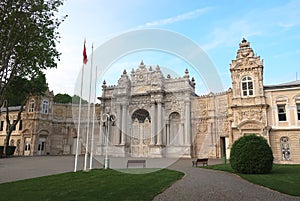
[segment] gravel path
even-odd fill
[[[177,182],[165,191],[154,198],[155,201],[162,200],[173,200],[171,201],[180,200],[189,200],[212,201],[216,200],[221,201],[240,201],[244,200],[249,201],[255,200],[268,201],[268,200],[273,201],[299,201],[300,197],[295,197],[284,194],[271,190],[267,188],[256,185],[242,179],[236,175],[224,172],[205,169],[199,168],[191,168],[191,159],[181,159],[176,163],[169,168],[171,169],[183,172],[186,174],[181,180]],[[209,160],[209,165],[215,162],[210,160]]]

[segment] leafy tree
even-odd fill
[[[230,163],[232,168],[236,171],[240,173],[251,174],[261,174],[268,173],[272,170],[273,160],[273,154],[271,149],[267,142],[263,137],[252,134],[253,135],[247,135],[240,138],[233,143],[230,155]]]
[[[70,95],[66,94],[60,94],[60,93],[54,96],[54,102],[57,103],[68,103],[79,104],[80,97],[76,95],[74,95],[71,97]],[[87,104],[88,102],[87,100],[81,99],[82,103],[83,104]]]
[[[59,94],[61,93],[55,95],[53,100],[54,100],[55,103],[72,103],[72,97],[70,95],[66,94]]]
[[[73,95],[72,99],[72,103],[75,104],[79,104],[80,98],[78,95]],[[81,99],[82,103],[82,104],[86,104],[89,102],[87,100]]]
[[[18,123],[21,119],[21,113],[23,112],[24,108],[24,107],[30,96],[39,95],[43,95],[46,90],[47,90],[47,86],[45,74],[39,73],[41,74],[36,75],[30,79],[23,78],[18,76],[15,76],[7,87],[4,94],[6,111],[5,109],[6,115],[6,124],[7,122],[6,131],[6,136],[4,148],[4,153],[6,154],[7,147],[9,144],[10,139],[11,135],[12,132]],[[9,115],[9,106],[20,106],[17,116],[18,117],[11,122]]]
[[[59,41],[59,35],[58,28],[66,16],[59,18],[54,15],[58,12],[58,8],[63,4],[63,0],[1,0],[0,5],[0,70],[0,106],[3,104],[5,91],[9,84],[13,81],[15,77],[31,79],[32,75],[36,75],[45,69],[56,67],[60,54],[56,49],[56,45]]]

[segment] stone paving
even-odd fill
[[[224,172],[192,167],[191,159],[180,159],[168,168],[171,169],[183,172],[186,174],[183,178],[175,183],[169,188],[154,198],[155,201],[162,200],[201,200],[199,201],[206,200],[239,200],[286,201],[284,200],[292,201],[296,200],[300,201],[300,197],[295,197],[283,194],[248,182],[233,174]],[[74,169],[74,156],[43,156],[41,157],[24,157],[0,158],[0,183],[3,183],[18,180],[73,171]],[[158,164],[169,163],[173,161],[163,160],[165,159],[147,159],[147,167],[157,167]],[[112,157],[111,162],[112,168],[124,168],[126,163],[126,159],[118,160]],[[103,158],[96,158],[93,163],[93,168],[102,168],[102,164],[98,162],[103,160]],[[81,156],[78,161],[78,168],[83,170],[83,162],[84,158]],[[209,159],[209,164],[213,164],[220,163],[220,160],[213,160]]]
[[[4,158],[0,158],[0,183],[2,183],[19,180],[49,175],[57,174],[65,172],[69,172],[74,171],[74,162],[75,156],[36,156],[34,157],[20,157]],[[78,169],[83,169],[83,165],[84,157],[80,156],[78,159]],[[102,166],[99,162],[94,160],[94,167],[100,168]]]

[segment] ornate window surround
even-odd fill
[[[299,94],[294,97],[295,109],[295,119],[299,121],[300,121],[300,94]]]
[[[31,99],[29,103],[28,113],[29,112],[30,113],[34,112],[35,104],[35,100],[33,99]]]
[[[277,105],[278,115],[278,121],[287,121],[286,106],[286,104],[279,104]]]
[[[277,119],[276,117],[277,122],[284,122],[289,121],[290,117],[288,116],[290,115],[289,108],[289,101],[288,97],[283,96],[279,96],[275,98],[276,114]],[[280,119],[280,116],[282,116],[282,119]]]
[[[49,101],[46,99],[45,98],[42,102],[42,113],[44,114],[48,114],[49,112]]]
[[[280,143],[282,158],[282,160],[291,160],[291,149],[289,141],[289,138],[286,136],[284,136],[280,138]]]
[[[254,83],[253,78],[247,75],[247,76],[242,77],[241,82],[241,93],[242,97],[245,97],[254,96]]]

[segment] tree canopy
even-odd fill
[[[40,73],[36,76],[29,79],[24,78],[17,76],[12,79],[11,83],[10,83],[5,91],[4,97],[6,102],[7,106],[19,106],[24,105],[28,97],[32,95],[43,95],[46,90],[47,90],[47,86],[45,74]]]
[[[57,103],[69,103],[78,104],[80,100],[80,97],[76,95],[74,95],[71,97],[70,95],[66,94],[59,94],[61,93],[57,94],[54,97],[54,102]],[[83,104],[87,104],[88,102],[87,100],[81,99],[82,103]]]
[[[63,4],[63,0],[10,0],[1,0],[0,5],[0,58],[0,105],[2,105],[5,91],[8,85],[14,78],[16,76],[23,78],[30,78],[38,74],[45,69],[56,67],[60,54],[56,49],[56,45],[59,41],[59,36],[58,27],[65,18],[67,16],[55,17],[59,7]]]
[[[53,101],[56,103],[71,103],[72,101],[72,97],[70,95],[66,94],[62,94],[58,93],[60,94],[56,94],[54,97]]]

